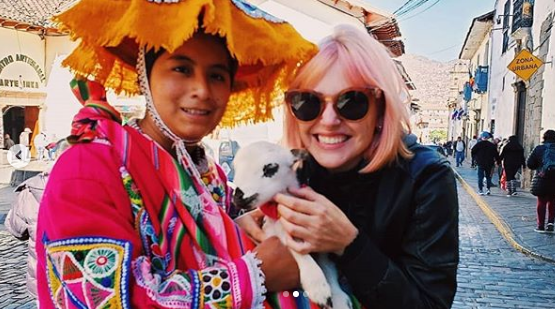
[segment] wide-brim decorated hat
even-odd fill
[[[171,53],[194,35],[201,25],[204,32],[224,37],[229,51],[239,64],[234,89],[225,115],[220,126],[229,127],[242,123],[266,121],[272,118],[271,109],[278,104],[278,99],[291,81],[299,65],[315,54],[318,47],[305,39],[289,24],[272,16],[241,0],[81,0],[67,11],[55,17],[61,29],[70,31],[73,40],[80,40],[79,44],[63,63],[76,73],[92,79],[118,93],[124,92],[130,95],[140,94],[136,65],[139,48],[163,48]]]

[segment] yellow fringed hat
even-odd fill
[[[236,84],[220,126],[231,127],[240,123],[259,122],[271,119],[271,109],[277,104],[276,99],[287,87],[300,63],[307,60],[316,53],[317,47],[305,39],[289,24],[276,18],[241,0],[81,0],[69,10],[57,16],[55,20],[63,30],[68,30],[73,40],[80,39],[80,44],[66,59],[63,64],[69,67],[76,73],[93,79],[118,93],[140,94],[136,66],[139,48],[163,48],[171,53],[194,35],[201,21],[204,32],[225,37],[230,54],[237,59],[239,66],[235,80]]]

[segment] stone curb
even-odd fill
[[[555,259],[542,255],[527,248],[522,245],[515,240],[515,235],[512,230],[509,224],[501,218],[496,211],[491,208],[475,191],[453,167],[452,169],[454,172],[456,177],[459,181],[463,187],[470,195],[488,218],[492,222],[496,228],[500,233],[508,242],[512,247],[521,252],[525,254],[542,260],[548,262],[555,264]]]

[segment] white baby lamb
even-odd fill
[[[299,188],[299,182],[293,167],[298,158],[292,152],[278,145],[267,142],[257,142],[240,149],[234,160],[235,173],[234,182],[237,187],[233,199],[236,206],[245,209],[254,209],[270,202],[277,193],[286,193],[288,188]],[[321,307],[328,308],[353,308],[348,295],[340,288],[336,266],[329,259],[328,254],[316,254],[317,264],[310,254],[304,255],[290,250],[299,267],[301,284],[309,299]],[[266,217],[263,229],[267,235],[277,235],[283,243],[285,233],[279,221]]]

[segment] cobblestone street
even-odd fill
[[[459,184],[460,220],[459,226],[460,236],[460,261],[458,275],[458,288],[453,308],[461,309],[486,308],[554,308],[555,300],[555,265],[541,260],[526,256],[509,245],[488,219],[470,196]],[[543,235],[548,238],[552,235]]]
[[[458,287],[454,308],[459,309],[486,308],[552,308],[555,301],[555,265],[541,260],[529,257],[517,251],[509,245],[487,218],[468,193],[459,184],[460,218],[460,245],[461,261],[459,266]],[[27,293],[25,283],[26,252],[27,246],[26,242],[19,241],[6,232],[4,227],[0,225],[0,308],[35,308],[35,302]]]
[[[30,296],[27,291],[25,278],[26,274],[26,270],[27,242],[19,241],[4,229],[0,231],[0,308],[4,309],[21,308],[29,309],[30,308],[36,308],[35,299]]]

